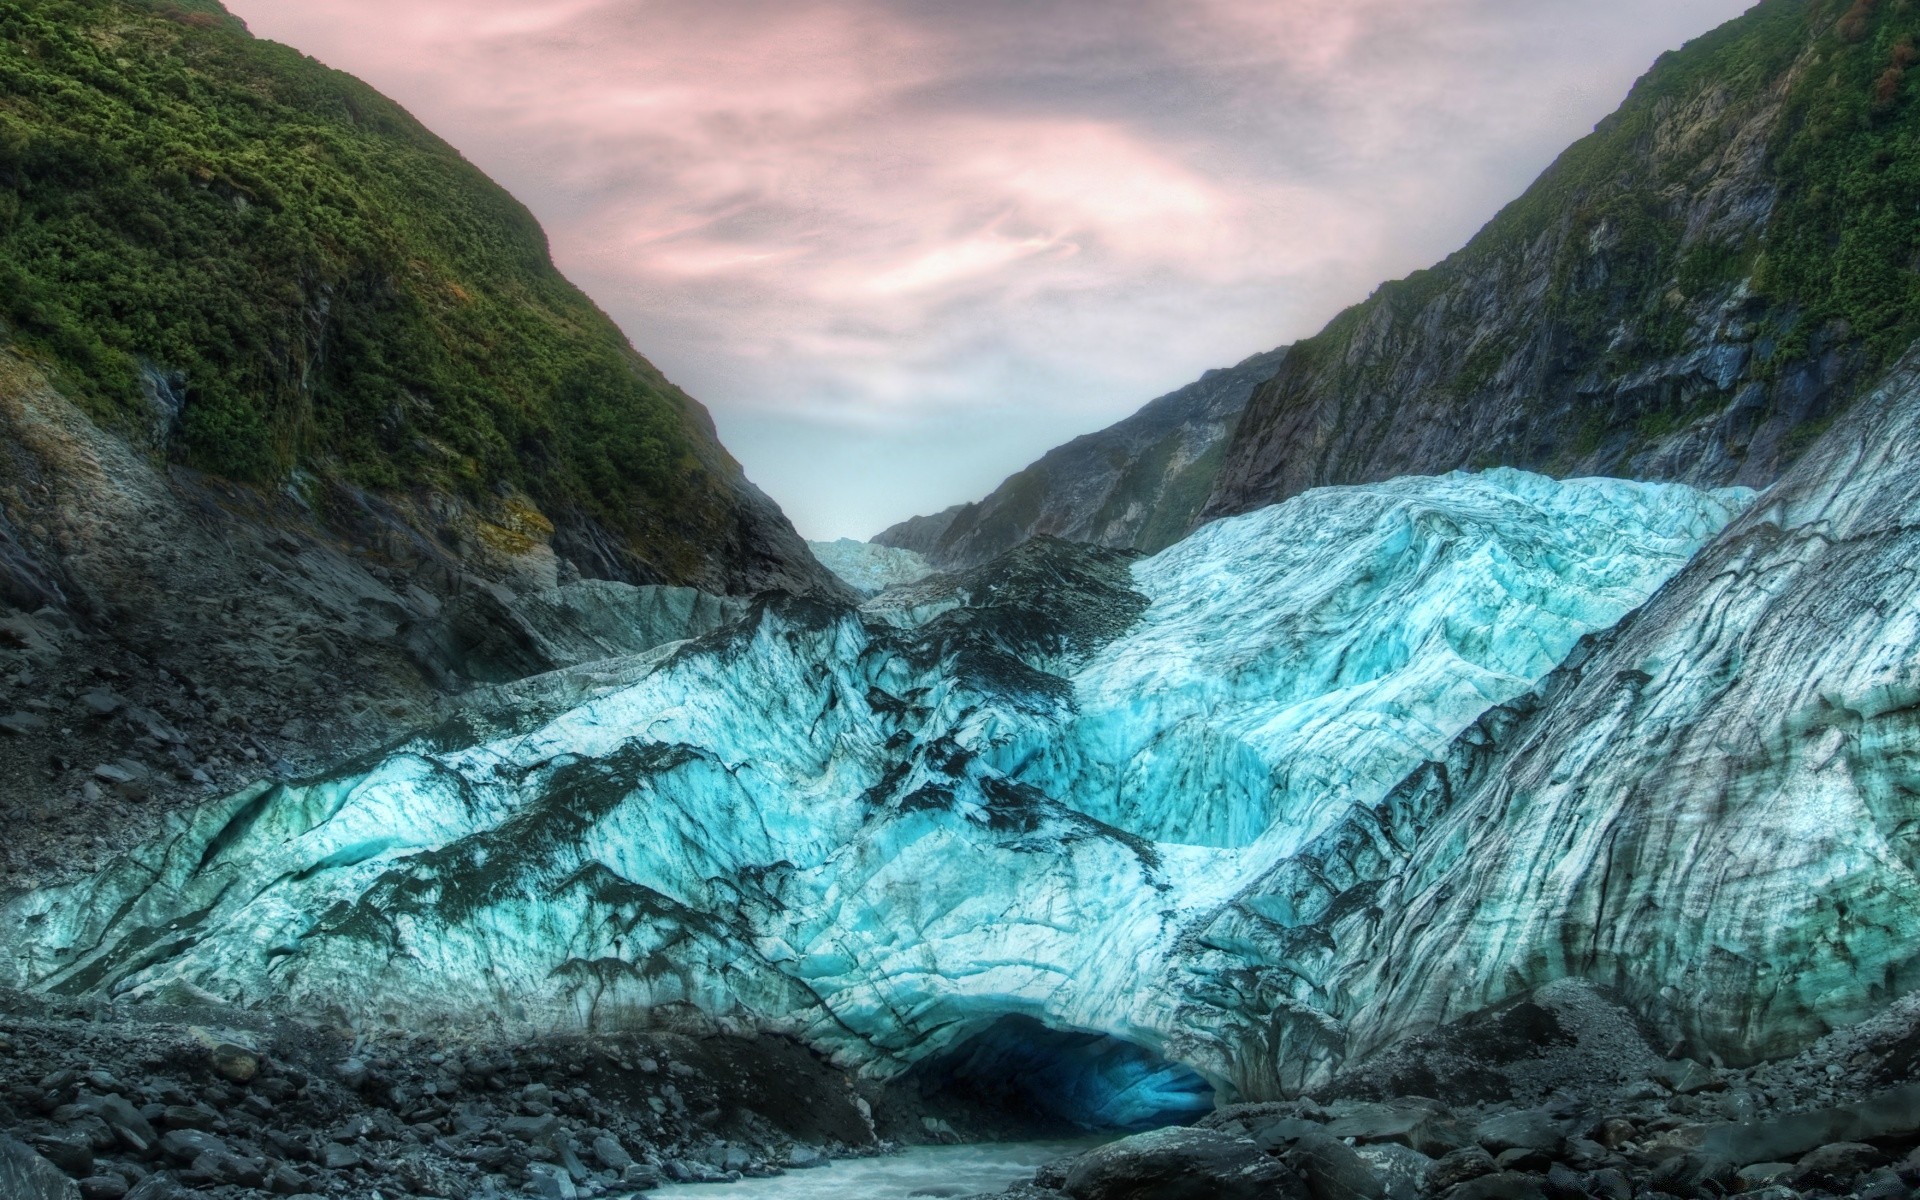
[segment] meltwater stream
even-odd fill
[[[790,1172],[782,1176],[729,1183],[670,1185],[648,1195],[679,1200],[905,1200],[910,1197],[960,1197],[999,1192],[1010,1185],[1029,1179],[1036,1168],[1065,1154],[1092,1148],[1107,1138],[1073,1140],[914,1147],[889,1156],[838,1161],[825,1168]]]

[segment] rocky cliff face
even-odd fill
[[[916,551],[942,569],[978,566],[1034,536],[1047,536],[1113,548],[1158,552],[1182,537],[1192,525],[1212,488],[1229,436],[1249,398],[1286,360],[1283,348],[1250,357],[1235,367],[1207,372],[1201,380],[1154,401],[1120,423],[1060,446],[1011,478],[983,500],[903,522],[874,537],[876,544]]]
[[[0,878],[16,884],[83,867],[171,806],[226,793],[242,779],[332,761],[434,719],[440,700],[469,686],[644,647],[660,624],[699,612],[711,624],[734,607],[687,593],[845,592],[719,444],[706,412],[634,352],[614,325],[556,272],[531,214],[390,101],[288,49],[254,39],[216,3],[0,3],[0,394],[0,818],[22,833],[0,849]]]
[[[1623,105],[1460,252],[1434,268],[1385,287],[1298,348],[1251,403],[1232,441],[1205,516],[1239,513],[1317,487],[1500,463],[1563,475],[1594,474],[1759,486],[1772,482],[1920,330],[1920,276],[1915,275],[1916,231],[1901,200],[1915,180],[1912,156],[1900,152],[1920,119],[1909,69],[1920,18],[1906,5],[1768,0],[1740,19],[1662,59]]]

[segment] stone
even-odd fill
[[[0,1133],[0,1195],[10,1200],[79,1200],[80,1192],[74,1181],[57,1167],[26,1144]]]
[[[198,1106],[175,1104],[164,1107],[159,1120],[170,1129],[211,1131],[219,1120],[218,1114]]]
[[[1448,1200],[1546,1200],[1541,1178],[1536,1176],[1515,1172],[1496,1172],[1461,1183],[1448,1194]]]
[[[369,1078],[369,1072],[365,1062],[356,1057],[351,1057],[337,1064],[333,1069],[336,1075],[348,1089],[358,1090],[364,1086]]]
[[[811,1169],[829,1166],[830,1160],[813,1146],[797,1145],[787,1153],[784,1162],[789,1169]]]
[[[1468,1146],[1449,1153],[1435,1162],[1428,1172],[1426,1181],[1428,1189],[1437,1194],[1442,1194],[1459,1184],[1496,1172],[1496,1166],[1492,1156],[1479,1146]]]
[[[1621,1117],[1610,1117],[1601,1121],[1592,1131],[1592,1139],[1600,1145],[1608,1149],[1617,1149],[1636,1139],[1638,1132],[1632,1121]]]
[[[257,1054],[247,1048],[231,1043],[220,1043],[210,1053],[210,1061],[214,1070],[222,1077],[236,1083],[246,1083],[254,1079],[260,1068],[260,1060]]]
[[[529,1185],[534,1195],[545,1200],[577,1200],[579,1193],[571,1178],[547,1164],[535,1163],[529,1169]]]
[[[1440,1157],[1466,1144],[1471,1140],[1463,1128],[1436,1104],[1418,1100],[1399,1100],[1386,1103],[1364,1105],[1330,1121],[1323,1130],[1331,1137],[1350,1138],[1360,1144],[1391,1142],[1405,1145],[1430,1157]]]
[[[1480,1122],[1472,1131],[1473,1140],[1493,1155],[1514,1148],[1557,1154],[1565,1142],[1567,1133],[1566,1124],[1544,1109],[1530,1109],[1494,1115]]]
[[[1287,1160],[1304,1182],[1311,1200],[1383,1200],[1386,1188],[1364,1160],[1346,1143],[1324,1132],[1315,1132],[1303,1136],[1294,1143]]]
[[[1419,1191],[1436,1161],[1432,1158],[1399,1142],[1379,1142],[1354,1146],[1354,1152],[1388,1190],[1390,1196],[1402,1188]]]
[[[1606,1167],[1589,1173],[1586,1186],[1588,1193],[1596,1200],[1630,1200],[1634,1193],[1631,1182],[1623,1172],[1616,1168]]]
[[[1725,1160],[1698,1153],[1682,1153],[1664,1160],[1655,1167],[1649,1178],[1649,1186],[1673,1196],[1688,1197],[1722,1194],[1737,1176],[1735,1166]]]
[[[1745,1165],[1735,1173],[1740,1182],[1742,1191],[1747,1191],[1788,1177],[1794,1171],[1794,1164],[1782,1162],[1765,1162]]]
[[[45,731],[48,727],[46,719],[35,714],[17,711],[5,716],[0,716],[0,731],[17,736],[25,736]]]
[[[1911,1084],[1853,1104],[1792,1114],[1768,1121],[1749,1124],[1725,1124],[1706,1127],[1699,1136],[1701,1149],[1739,1165],[1763,1162],[1797,1160],[1811,1150],[1830,1144],[1911,1138],[1920,1131],[1920,1084]]]
[[[186,1128],[170,1130],[160,1138],[159,1148],[166,1157],[180,1164],[189,1164],[207,1153],[226,1153],[228,1148],[225,1142],[219,1137],[200,1129]]]
[[[645,1190],[657,1187],[661,1181],[661,1171],[657,1168],[645,1164],[633,1163],[620,1173],[620,1182],[623,1186],[639,1190]],[[807,1165],[820,1166],[828,1165],[823,1158],[821,1162]]]
[[[245,1188],[258,1188],[265,1184],[267,1177],[266,1165],[264,1161],[222,1151],[204,1154],[192,1162],[192,1170],[197,1174],[216,1183]]]
[[[358,1150],[338,1142],[328,1142],[320,1150],[318,1159],[319,1165],[328,1170],[343,1170],[360,1166],[365,1160]]]
[[[540,1116],[512,1116],[500,1123],[500,1130],[510,1137],[527,1142],[546,1142],[560,1129],[558,1119],[551,1115]]]
[[[618,1140],[609,1135],[602,1134],[593,1138],[589,1146],[594,1158],[604,1168],[617,1174],[623,1174],[629,1166],[634,1165],[634,1159]]]
[[[1289,1146],[1302,1137],[1325,1132],[1325,1126],[1318,1122],[1295,1118],[1273,1118],[1252,1122],[1248,1133],[1263,1151],[1272,1153]]]
[[[1804,1188],[1816,1186],[1845,1191],[1855,1176],[1886,1164],[1889,1160],[1887,1155],[1874,1146],[1856,1142],[1841,1142],[1826,1145],[1807,1153],[1796,1162],[1790,1180],[1795,1186]]]
[[[1707,1091],[1724,1089],[1727,1085],[1713,1070],[1690,1058],[1660,1062],[1653,1072],[1657,1079],[1676,1094],[1691,1095]]]
[[[1125,1138],[1085,1153],[1067,1176],[1062,1191],[1073,1200],[1306,1200],[1306,1187],[1291,1169],[1260,1151],[1251,1139],[1205,1129],[1173,1127]]]
[[[125,707],[126,701],[115,692],[105,689],[96,689],[81,696],[79,701],[82,708],[92,716],[104,718],[112,715]]]
[[[1548,1200],[1586,1200],[1586,1182],[1578,1172],[1563,1163],[1554,1163],[1546,1170],[1543,1188]]]
[[[92,1174],[94,1163],[94,1153],[90,1138],[83,1132],[76,1131],[55,1136],[48,1136],[31,1139],[30,1143],[38,1153],[68,1175],[76,1178]]]
[[[78,1189],[81,1200],[120,1200],[127,1195],[129,1188],[127,1181],[118,1175],[92,1175],[78,1181]]]
[[[1897,1172],[1887,1167],[1881,1167],[1867,1172],[1856,1181],[1854,1192],[1859,1200],[1908,1200],[1911,1190]]]
[[[279,1195],[295,1195],[309,1190],[309,1182],[300,1171],[286,1163],[273,1164],[267,1174],[266,1185],[269,1190]]]

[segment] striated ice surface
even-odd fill
[[[822,565],[859,593],[870,596],[899,585],[914,583],[934,573],[934,567],[921,555],[914,551],[844,538],[833,541],[814,541],[807,544]]]
[[[880,1074],[944,1053],[1014,1017],[1125,1040],[1160,1057],[1104,1059],[1070,1077],[1114,1080],[1085,1103],[1151,1104],[1192,1089],[1162,1069],[1170,1059],[1232,1094],[1270,1091],[1286,1082],[1274,1060],[1313,1030],[1324,1044],[1353,996],[1327,997],[1310,983],[1329,973],[1322,918],[1368,913],[1368,897],[1274,885],[1289,869],[1328,887],[1329,847],[1496,707],[1527,695],[1581,643],[1640,606],[1748,504],[1750,493],[1495,471],[1319,491],[1212,526],[1151,560],[1040,539],[973,573],[895,589],[860,611],[814,600],[770,599],[717,633],[503,688],[456,722],[324,779],[260,785],[217,806],[83,886],[17,897],[0,909],[7,940],[0,983],[140,997],[184,992],[313,1009],[554,1025],[687,1013],[724,1024],[788,1031]],[[1461,943],[1472,970],[1496,977],[1502,961]],[[1418,839],[1420,828],[1384,818],[1372,837]]]

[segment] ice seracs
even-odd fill
[[[453,725],[327,779],[264,785],[235,797],[86,885],[9,902],[9,984],[146,996],[180,984],[237,1001],[562,1025],[686,1007],[722,1023],[785,1030],[877,1072],[895,1072],[1013,1018],[1122,1039],[1158,1056],[1106,1073],[1145,1096],[1166,1093],[1163,1058],[1240,1093],[1266,1077],[1238,1063],[1270,1049],[1242,1034],[1265,1003],[1261,970],[1321,971],[1321,948],[1285,936],[1311,917],[1303,902],[1258,890],[1356,813],[1369,812],[1490,709],[1529,691],[1587,635],[1611,627],[1687,563],[1748,502],[1749,494],[1497,471],[1318,491],[1211,527],[1150,560],[1042,539],[976,571],[892,590],[862,611],[824,600],[770,599],[719,632],[501,688]],[[1256,914],[1223,937],[1195,937],[1229,912]],[[1243,1002],[1221,993],[1236,958],[1248,971]]]

